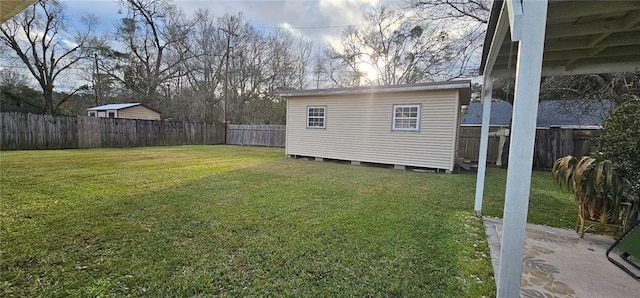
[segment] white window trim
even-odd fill
[[[327,110],[326,106],[307,106],[306,109],[306,128],[311,129],[324,129],[326,128],[327,114]],[[323,120],[323,126],[309,126],[309,122],[310,118],[322,118]],[[312,109],[316,109],[314,108],[319,108],[323,109],[323,115],[322,117],[316,116],[310,117],[309,114],[309,110]]]
[[[421,104],[394,104],[392,110],[392,131],[417,132],[420,132],[421,118]],[[417,117],[413,118],[414,117],[404,117],[401,119],[416,119],[416,127],[414,128],[396,128],[396,120],[398,119],[396,116],[396,108],[414,108],[412,107],[417,107]]]

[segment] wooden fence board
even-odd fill
[[[78,116],[44,115],[13,113],[0,113],[0,122],[1,126],[0,143],[0,150],[43,149],[122,147],[162,146],[200,144],[224,144],[224,128],[222,124],[143,120],[106,118]]]
[[[549,129],[536,129],[533,168],[548,169],[552,167],[555,160],[566,155],[583,156],[599,150],[595,140],[600,134],[600,130],[586,129],[566,129],[558,127],[554,127]],[[458,153],[459,157],[477,162],[478,158],[480,135],[480,127],[460,127]],[[498,157],[498,136],[490,136],[489,141],[487,161],[490,164],[495,164]]]
[[[458,150],[458,156],[477,163],[478,159],[481,130],[480,127],[460,127],[459,131]],[[498,157],[498,152],[499,136],[489,136],[487,152],[487,162],[491,164],[495,164]],[[492,127],[489,132],[494,132],[498,130]]]
[[[240,145],[276,147],[285,147],[286,125],[241,125],[229,124],[227,127],[227,133],[226,140],[227,144]]]

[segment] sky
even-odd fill
[[[174,0],[173,2],[189,16],[199,9],[208,8],[214,16],[218,16],[242,14],[244,18],[257,28],[264,30],[273,30],[277,28],[284,28],[313,42],[316,46],[320,46],[339,38],[345,27],[349,25],[363,25],[363,13],[369,9],[383,4],[394,5],[401,5],[407,2],[399,0],[294,0],[286,1],[262,0],[246,0],[242,1],[222,0],[199,1],[189,0]],[[115,26],[123,15],[118,13],[120,8],[117,0],[63,0],[72,18],[76,19],[88,13],[97,16],[100,23],[97,30],[104,32],[113,32]]]
[[[317,48],[321,48],[330,43],[338,41],[344,29],[349,25],[360,26],[364,24],[363,15],[366,11],[381,5],[399,6],[406,5],[407,0],[291,0],[287,1],[279,0],[172,0],[174,4],[184,11],[188,18],[199,9],[208,9],[215,18],[226,14],[235,15],[241,13],[246,21],[250,22],[257,29],[266,31],[282,28],[313,42]],[[97,35],[113,33],[119,21],[125,14],[121,13],[122,8],[118,0],[60,0],[65,6],[65,10],[72,25],[82,31],[84,27],[81,23],[81,18],[89,14],[94,15],[98,20],[98,24],[95,28]],[[56,82],[59,89],[65,89],[72,90],[87,82],[76,75],[69,73]],[[9,67],[31,78],[31,76],[23,65],[18,61],[0,52],[0,68]],[[76,72],[83,73],[79,68]]]
[[[281,28],[285,29],[312,42],[319,49],[330,43],[336,46],[344,29],[349,26],[364,26],[365,22],[363,16],[365,12],[381,5],[388,5],[394,7],[402,7],[408,4],[409,0],[252,0],[173,0],[172,2],[183,11],[190,18],[198,9],[208,9],[214,17],[220,17],[226,14],[235,15],[241,13],[245,21],[249,22],[257,29],[266,31]],[[118,0],[59,0],[64,4],[70,21],[82,31],[84,26],[80,24],[80,19],[88,14],[94,15],[98,21],[95,34],[99,35],[113,33],[121,18],[126,15],[121,12],[123,8]],[[70,89],[81,81],[70,75],[67,82],[59,82],[59,86],[66,86]],[[4,55],[0,54],[0,66],[15,65],[16,61],[8,62],[2,59]]]

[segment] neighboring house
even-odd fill
[[[537,129],[539,130],[537,138],[545,139],[544,131],[552,127],[564,130],[575,130],[571,135],[562,135],[571,139],[564,140],[575,146],[574,154],[590,152],[593,148],[589,140],[597,130],[601,128],[604,121],[609,114],[612,104],[610,100],[545,100],[539,102],[537,114]],[[491,163],[502,166],[502,157],[507,137],[510,132],[509,128],[512,114],[512,105],[504,101],[493,101],[491,107],[487,160]],[[466,114],[462,116],[459,141],[458,154],[461,158],[477,163],[480,143],[482,116],[482,102],[474,101],[469,104]],[[546,151],[540,151],[545,146],[541,145],[535,148],[537,156],[546,156]],[[546,162],[541,162],[535,161],[538,166],[545,167],[551,166]]]
[[[387,164],[393,165],[397,168],[416,167],[453,171],[454,167],[461,105],[468,104],[470,97],[470,80],[435,83],[371,87],[293,91],[285,91],[280,94],[287,99],[286,154],[293,157],[298,156],[344,160],[357,164],[361,162]]]
[[[491,106],[490,127],[509,127],[512,113],[512,105],[505,101],[492,101]],[[483,103],[480,101],[472,101],[466,108],[466,112],[461,119],[461,126],[481,126],[482,120]]]
[[[538,107],[537,128],[548,128],[554,126],[559,126],[565,128],[601,128],[612,107],[612,102],[609,100],[547,100],[540,101]]]
[[[537,114],[537,128],[549,128],[553,126],[557,126],[565,128],[600,128],[608,115],[612,105],[611,100],[544,100],[539,102]],[[505,101],[493,101],[491,107],[490,126],[507,127],[510,125],[512,113],[512,105]],[[482,102],[474,101],[468,105],[466,114],[461,118],[461,126],[476,126],[480,127],[482,122]]]
[[[157,111],[139,103],[124,103],[122,104],[110,104],[94,107],[87,109],[87,115],[91,117],[114,118],[139,119],[146,120],[160,120],[160,112]]]

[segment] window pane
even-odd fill
[[[393,129],[402,130],[414,131],[419,129],[418,125],[420,117],[420,105],[411,105],[399,106],[395,105],[393,112]]]
[[[320,128],[324,128],[325,107],[307,107],[307,127]]]

